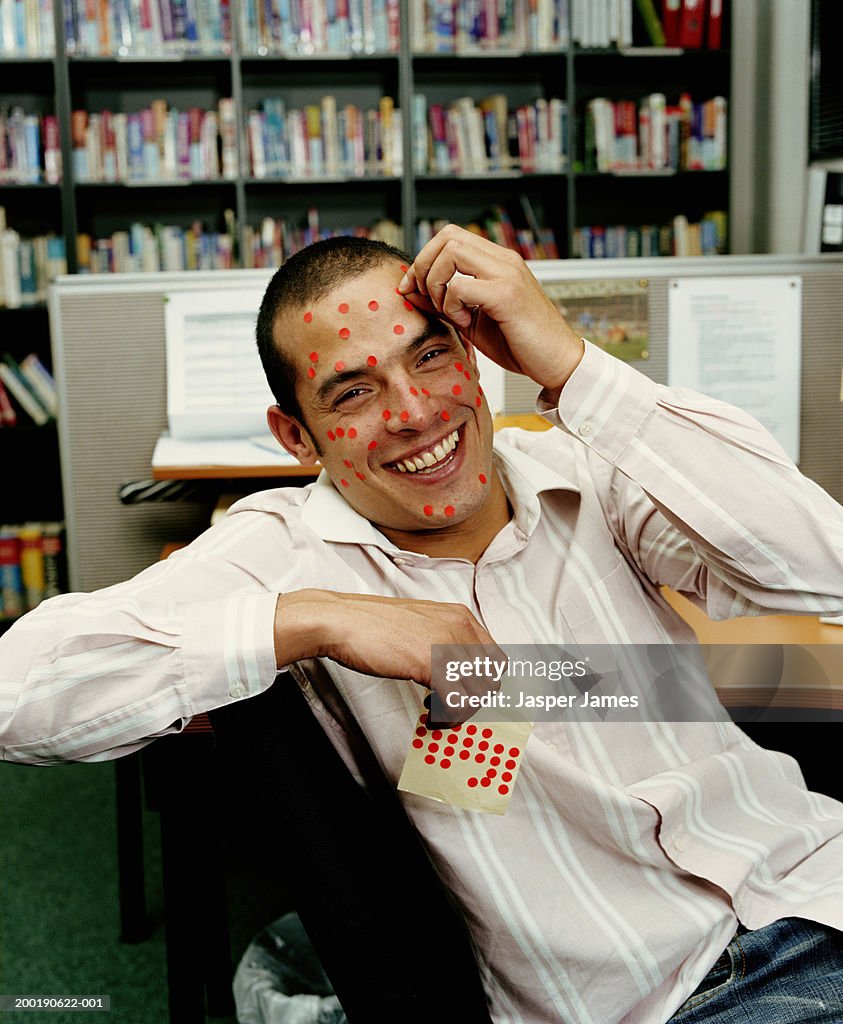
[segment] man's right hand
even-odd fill
[[[308,589],[278,596],[275,618],[276,665],[282,666],[311,657],[326,657],[363,674],[395,679],[406,679],[433,689],[444,702],[448,693],[480,696],[499,687],[496,683],[468,679],[462,683],[449,683],[431,678],[431,645],[438,644],[453,646],[455,660],[474,658],[478,652],[466,649],[481,644],[489,647],[486,653],[497,658],[505,657],[490,635],[467,607],[458,604],[342,593],[317,589]],[[465,720],[474,713],[471,708],[453,710],[453,723]]]

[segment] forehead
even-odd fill
[[[320,297],[283,313],[277,324],[276,343],[282,343],[289,357],[297,364],[310,364],[312,355],[317,349],[333,353],[377,348],[380,353],[404,347],[409,335],[427,322],[427,317],[396,291],[406,265],[390,259],[345,280]]]

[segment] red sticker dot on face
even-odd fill
[[[482,400],[480,396],[478,395],[475,399],[475,404],[478,409],[482,406]]]
[[[407,422],[409,419],[409,412],[405,410],[401,410],[403,411],[399,414],[399,419],[403,422]]]
[[[318,353],[314,352],[311,352],[309,357],[311,362],[317,362],[318,360]]]
[[[486,475],[481,473],[478,478],[481,483],[481,484],[485,484],[487,482],[487,478]]]
[[[450,413],[446,410],[442,410],[440,414],[441,419],[446,422],[450,421]]]
[[[337,437],[342,439],[345,435],[345,433],[344,428],[340,427],[338,427],[335,432]]]
[[[465,379],[470,381],[471,380],[471,376],[470,372],[466,370],[465,372],[464,370],[464,375]]]
[[[316,373],[313,367],[309,367],[311,368],[308,368],[308,377],[311,379],[315,378]]]
[[[400,263],[400,268],[405,274],[408,270],[408,266],[402,263],[401,265]]]
[[[421,391],[424,396],[429,397],[430,397],[430,392],[427,388],[422,388]]]
[[[455,513],[455,507],[449,505],[444,508],[444,514],[448,517],[452,517]]]
[[[368,308],[372,311],[377,311],[379,308],[379,303],[375,300],[371,300],[368,304]]]
[[[483,386],[478,385],[478,393],[482,396],[484,393],[482,387]]]
[[[341,483],[343,487],[349,487],[349,482],[345,479],[341,479]]]
[[[412,303],[405,299],[403,304],[406,310],[410,311],[414,308],[412,304]]]
[[[305,323],[312,323],[313,313],[308,311],[304,313],[303,319]]]
[[[372,440],[368,445],[368,450],[372,451],[376,449],[378,444],[377,441]]]
[[[349,310],[349,305],[344,302],[338,305],[338,312],[342,314],[346,314]]]
[[[427,754],[424,759],[425,763],[430,764],[434,764],[436,759],[434,755],[430,754]]]
[[[329,430],[327,433],[329,440],[333,441],[335,440],[335,436],[334,432]]]
[[[412,742],[412,746],[416,749],[421,749],[423,746],[423,741],[420,739],[414,739]]]
[[[448,769],[451,765],[451,761],[447,758],[443,758],[440,762],[440,767],[444,769]]]
[[[432,516],[433,512],[433,507],[430,505],[425,505],[423,509],[425,516]]]
[[[467,780],[467,786],[471,788],[475,788],[478,784],[478,780],[475,776]]]
[[[452,393],[454,396],[458,396],[462,393],[462,389],[461,385],[457,384],[452,387]]]
[[[507,795],[509,791],[509,787],[505,784],[501,784],[498,788],[498,792],[502,795]]]
[[[353,465],[351,461],[347,459],[343,460],[345,466],[348,468],[353,468]]]
[[[389,409],[385,409],[382,413],[382,415],[383,419],[387,421],[390,420],[391,416],[391,412]]]
[[[417,397],[419,393],[417,389],[411,385],[410,389],[410,393],[415,397]]]
[[[357,430],[353,427],[348,429],[347,435],[349,439],[355,439],[357,435]]]
[[[358,471],[356,471],[355,475],[359,480],[364,481],[365,479],[365,475]]]
[[[350,329],[344,327],[339,330],[338,334],[341,339],[348,339],[350,335]]]
[[[371,367],[377,366],[377,359],[374,355],[370,355],[367,359],[367,364]]]
[[[345,367],[345,363],[342,361],[337,361],[335,364],[335,372],[341,372]]]
[[[393,328],[393,333],[397,335],[403,334],[405,330],[404,326],[400,324],[396,324]]]
[[[457,372],[463,372],[463,364],[460,362],[456,362],[454,365]]]

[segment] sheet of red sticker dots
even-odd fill
[[[410,747],[398,785],[398,789],[472,810],[501,815],[505,813],[515,787],[532,723],[519,721],[500,723],[465,723],[444,729],[428,727],[428,710],[423,710],[416,724]]]

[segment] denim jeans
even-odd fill
[[[724,952],[696,990],[669,1021],[678,1024],[843,1024],[843,932],[799,918],[787,918],[755,931],[748,931],[741,927]]]

